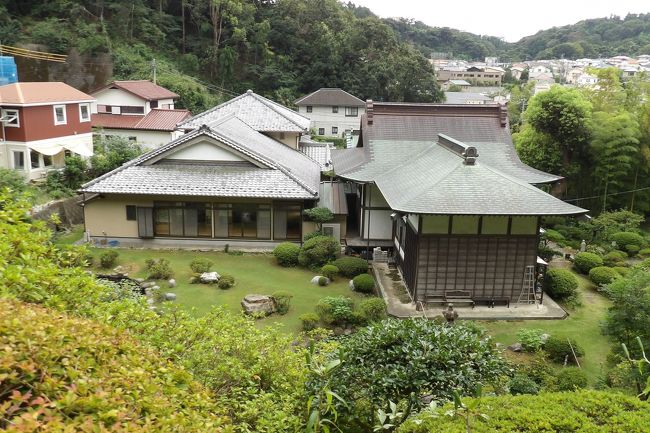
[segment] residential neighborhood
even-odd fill
[[[460,5],[329,0],[127,1],[122,0],[47,2],[24,0],[0,5],[0,293],[0,430],[33,432],[344,433],[577,433],[650,431],[650,74],[650,16],[622,1],[606,15],[600,5],[535,5],[536,13],[477,2]]]

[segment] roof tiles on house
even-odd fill
[[[95,94],[110,88],[117,88],[128,92],[148,101],[166,99],[175,99],[179,98],[179,95],[148,80],[118,80],[92,92]]]
[[[93,102],[95,98],[68,85],[62,82],[19,82],[0,86],[0,105],[12,105],[16,106],[27,105],[48,105],[57,103],[78,102]]]
[[[170,132],[175,130],[178,124],[190,116],[189,110],[179,109],[170,110],[164,109],[153,109],[146,115],[118,115],[99,113],[101,114],[93,114],[91,119],[93,127],[112,129],[127,129],[138,130],[161,131]]]
[[[322,106],[346,106],[361,107],[365,106],[365,102],[351,94],[339,88],[322,88],[318,90],[300,98],[299,98],[293,102],[297,105]]]
[[[307,131],[310,125],[310,120],[296,112],[259,95],[249,90],[245,93],[226,102],[186,120],[180,127],[187,129],[195,129],[204,124],[210,126],[232,113],[238,118],[256,131],[271,132],[294,132],[303,133]]]

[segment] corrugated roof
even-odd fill
[[[259,95],[250,90],[245,93],[211,109],[197,115],[185,121],[181,126],[186,129],[195,129],[204,124],[210,126],[226,116],[233,114],[256,131],[273,132],[305,132],[310,127],[310,120],[296,112]]]
[[[324,106],[352,106],[361,107],[365,106],[365,102],[351,94],[339,88],[322,88],[314,92],[298,99],[294,103],[297,105]]]
[[[115,81],[93,92],[94,95],[108,88],[118,88],[133,94],[143,99],[150,101],[164,99],[175,99],[179,98],[179,95],[163,87],[146,80],[118,80],[120,81]]]
[[[179,109],[170,110],[162,109],[153,109],[146,115],[118,115],[99,113],[101,114],[93,114],[92,119],[92,126],[110,129],[126,129],[141,130],[164,131],[174,131],[177,127],[177,125],[190,116],[189,110]]]
[[[307,156],[256,131],[231,114],[212,128],[202,127],[185,135],[174,141],[151,151],[117,169],[82,186],[83,192],[170,195],[186,195],[222,197],[256,197],[310,199],[317,199],[320,176],[319,165]],[[172,155],[176,148],[194,140],[198,141],[203,138],[223,143],[253,163],[247,164],[211,161],[199,161],[182,164],[164,158]]]
[[[90,102],[95,100],[95,98],[68,85],[62,82],[19,82],[0,86],[0,105],[52,104],[70,102]]]

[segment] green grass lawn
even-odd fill
[[[284,291],[293,295],[289,312],[285,316],[273,315],[257,321],[262,326],[280,322],[287,332],[299,332],[301,323],[298,317],[302,314],[314,311],[315,306],[321,298],[328,296],[346,295],[357,301],[364,297],[352,291],[348,288],[348,279],[341,277],[328,286],[322,287],[310,283],[311,278],[316,274],[311,271],[299,268],[284,268],[277,265],[273,256],[269,254],[254,254],[234,255],[218,252],[139,250],[141,249],[118,249],[119,255],[118,264],[130,268],[129,276],[145,278],[144,261],[149,258],[165,258],[170,261],[178,286],[168,290],[166,282],[160,282],[162,292],[172,292],[177,294],[177,303],[192,310],[196,315],[206,314],[214,305],[221,305],[233,312],[238,313],[242,311],[240,301],[248,294],[261,294],[270,295],[277,291]],[[221,290],[216,285],[188,284],[192,272],[188,264],[196,257],[210,258],[215,264],[212,270],[233,275],[236,281],[235,286],[227,290]],[[103,249],[92,249],[94,255],[98,256]]]
[[[588,375],[592,386],[604,370],[607,355],[611,347],[611,341],[600,332],[600,324],[610,303],[606,298],[596,292],[591,282],[583,276],[578,276],[582,295],[582,306],[569,310],[569,317],[563,320],[539,320],[479,322],[494,338],[498,342],[509,345],[517,341],[516,335],[519,330],[525,328],[537,328],[555,336],[564,338],[569,337],[575,340],[584,350],[585,354],[580,364]]]
[[[84,225],[77,225],[72,227],[72,229],[68,232],[58,233],[54,235],[53,242],[57,245],[68,245],[73,244],[78,241],[82,239],[84,230]]]

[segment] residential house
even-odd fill
[[[424,303],[453,300],[515,302],[522,291],[525,274],[534,279],[541,217],[548,215],[578,215],[587,211],[553,197],[533,185],[557,182],[561,178],[529,167],[519,161],[509,132],[506,109],[498,104],[470,105],[391,103],[369,101],[362,122],[359,148],[332,151],[335,174],[350,185],[351,196],[347,199],[349,216],[346,242],[361,250],[380,246],[394,250],[394,258],[413,299]]]
[[[453,88],[460,88],[462,92],[463,91],[468,91],[471,87],[471,83],[467,82],[468,81],[457,79],[453,79],[455,80],[450,80],[443,83],[442,82],[441,88],[446,91]]]
[[[343,137],[346,132],[350,132],[359,129],[360,121],[360,117],[364,112],[365,104],[362,100],[339,88],[322,88],[314,92],[298,99],[294,102],[297,107],[297,111],[304,116],[310,119],[310,127],[316,135],[322,136]]]
[[[493,99],[481,93],[465,92],[444,92],[445,96],[445,104],[477,104],[481,105],[482,104],[494,102]]]
[[[598,79],[597,77],[586,73],[581,74],[576,81],[576,85],[583,87],[593,87],[597,85]]]
[[[461,67],[446,67],[436,72],[438,83],[444,83],[453,80],[464,80],[476,86],[500,86],[502,82],[502,78],[505,72],[502,68],[496,67],[480,67],[472,66],[467,68]]]
[[[0,166],[20,171],[27,180],[36,180],[44,177],[50,169],[63,167],[65,163],[65,155],[76,154],[86,157],[93,156],[93,146],[91,124],[91,105],[94,101],[93,97],[61,82],[19,82],[0,86]]]
[[[93,107],[93,118],[92,125],[97,134],[108,136],[120,136],[136,142],[149,149],[156,148],[177,138],[183,133],[176,128],[178,124],[190,117],[189,111],[184,109],[175,109],[175,101],[180,96],[147,80],[133,80],[129,81],[115,81],[91,93],[97,100]]]
[[[584,69],[582,68],[576,67],[571,69],[566,73],[565,78],[567,84],[577,84],[578,79],[584,74]]]
[[[532,79],[537,77],[538,76],[543,74],[552,76],[552,72],[550,68],[542,64],[535,64],[530,66],[529,71],[529,79]]]
[[[526,68],[524,67],[517,66],[513,66],[510,70],[513,77],[514,78],[518,80],[520,80],[524,71],[526,71]]]
[[[84,210],[87,235],[93,242],[138,246],[179,246],[212,247],[228,244],[234,247],[268,248],[282,241],[302,242],[303,234],[313,230],[313,224],[302,220],[302,209],[314,206],[319,198],[321,165],[298,148],[300,134],[306,131],[310,121],[297,113],[250,91],[188,120],[181,126],[188,132],[170,143],[153,150],[109,173],[81,186],[85,201]]]

